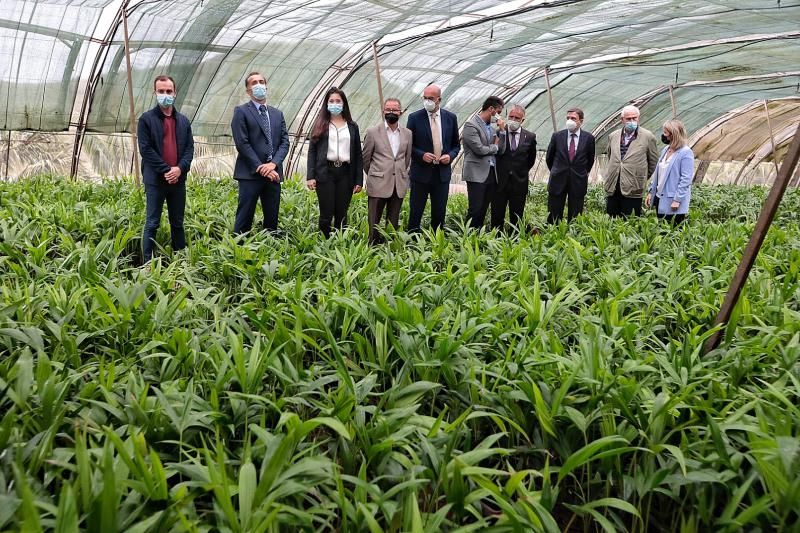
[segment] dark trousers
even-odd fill
[[[496,177],[494,168],[490,167],[489,174],[485,182],[481,183],[475,182],[467,182],[468,206],[467,217],[467,221],[470,227],[476,229],[480,228],[484,225],[485,217],[494,194],[496,187]]]
[[[578,195],[570,193],[566,188],[563,193],[558,195],[550,193],[548,195],[548,213],[547,224],[555,224],[561,221],[563,217],[564,206],[567,205],[567,213],[568,221],[570,221],[582,213],[584,206],[585,194]]]
[[[143,258],[145,263],[152,258],[155,247],[155,239],[160,223],[164,203],[166,200],[170,227],[172,250],[176,251],[186,247],[184,227],[184,215],[186,199],[186,186],[184,182],[174,185],[162,184],[154,185],[145,183],[146,209],[146,220],[143,233]]]
[[[263,214],[263,229],[277,231],[281,187],[280,183],[263,178],[255,180],[238,180],[239,195],[234,230],[236,235],[250,231],[252,227],[257,204],[260,198]]]
[[[424,183],[412,181],[410,193],[408,231],[413,232],[419,232],[424,209],[429,196],[431,201],[431,229],[434,231],[444,226],[447,204],[449,193],[449,182],[437,181],[430,183]]]
[[[376,244],[382,240],[378,230],[378,226],[383,215],[384,209],[386,210],[387,225],[397,228],[399,223],[399,217],[403,200],[397,194],[396,189],[390,198],[368,197],[368,211],[369,233],[368,240],[370,244]]]
[[[673,226],[677,226],[683,223],[686,219],[687,215],[685,214],[662,214],[658,213],[659,198],[654,196],[653,199],[653,207],[656,211],[658,218],[665,221],[670,222]]]
[[[642,198],[632,198],[623,196],[620,186],[620,181],[618,177],[615,191],[613,195],[607,197],[607,214],[612,217],[627,217],[633,214],[640,217],[642,213]]]
[[[352,180],[349,164],[345,164],[338,168],[329,163],[327,180],[321,182],[317,181],[316,190],[319,206],[319,228],[326,238],[331,234],[332,226],[338,229],[344,228],[347,223],[347,214],[352,197],[354,184]]]
[[[497,229],[503,229],[506,210],[508,207],[509,215],[509,221],[512,226],[518,229],[523,216],[527,193],[527,188],[516,188],[508,184],[502,189],[495,190],[491,207],[491,227]]]

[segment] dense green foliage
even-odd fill
[[[463,231],[456,221],[464,212],[464,198],[451,200],[451,230],[417,240],[400,233],[378,249],[366,246],[365,201],[360,196],[350,214],[358,226],[324,241],[316,230],[316,198],[295,183],[284,188],[280,238],[256,234],[238,242],[230,236],[236,193],[231,181],[192,184],[186,220],[190,248],[172,257],[167,251],[148,271],[133,264],[143,220],[143,197],[130,183],[78,184],[43,179],[0,186],[0,530],[115,531],[479,531],[739,531],[797,531],[800,527],[800,212],[800,193],[788,193],[720,348],[705,358],[700,351],[766,192],[760,189],[706,188],[697,190],[691,223],[674,231],[650,217],[614,222],[601,215],[601,191],[592,191],[587,214],[576,222],[517,239]],[[544,221],[545,191],[533,187],[527,215],[538,226]]]

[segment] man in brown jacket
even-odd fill
[[[412,144],[412,131],[399,125],[399,119],[402,114],[401,102],[395,98],[388,98],[384,103],[384,120],[379,124],[367,130],[363,147],[363,163],[366,176],[366,189],[368,200],[369,242],[374,245],[381,240],[377,227],[382,217],[385,208],[387,212],[387,220],[395,229],[398,225],[400,212],[403,200],[409,187],[409,166],[411,162]]]
[[[608,144],[609,161],[604,181],[604,186],[607,198],[607,213],[612,217],[626,217],[632,214],[639,216],[642,212],[642,202],[647,182],[654,171],[659,158],[659,154],[655,137],[651,132],[638,125],[640,113],[637,107],[629,105],[623,108],[621,115],[623,129],[610,133]]]

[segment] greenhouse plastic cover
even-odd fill
[[[547,65],[559,129],[567,108],[580,105],[586,112],[586,128],[597,132],[602,146],[606,134],[618,126],[619,109],[631,101],[642,107],[642,125],[656,131],[676,111],[690,133],[717,134],[718,143],[693,137],[701,158],[745,160],[772,138],[766,120],[737,120],[726,134],[752,137],[751,143],[727,143],[710,124],[725,125],[724,116],[737,117],[757,100],[782,100],[786,103],[771,129],[781,131],[798,122],[800,83],[800,0],[480,1],[291,0],[279,2],[243,0],[129,0],[1,0],[0,17],[0,119],[4,130],[123,132],[131,130],[121,7],[126,6],[136,115],[154,105],[152,79],[163,72],[177,79],[177,107],[192,120],[195,136],[228,137],[233,107],[246,100],[243,82],[249,71],[260,71],[268,78],[269,102],[284,111],[293,140],[292,157],[307,135],[325,91],[334,84],[346,90],[356,122],[369,126],[380,119],[373,44],[378,54],[385,96],[399,97],[406,109],[420,108],[422,89],[431,82],[443,86],[443,105],[464,121],[493,93],[527,108],[526,126],[545,140],[553,131],[545,78]]]

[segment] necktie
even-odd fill
[[[441,134],[437,122],[437,118],[435,114],[430,114],[430,123],[432,136],[433,146],[433,153],[437,158],[441,156],[442,152],[442,147]]]
[[[518,140],[517,138],[518,132],[512,132],[511,135],[512,135],[511,139],[511,149],[512,151],[516,151],[518,144]]]
[[[266,138],[267,154],[266,154],[268,162],[272,160],[273,152],[273,148],[271,138],[269,122],[266,106],[262,104],[259,106],[259,110],[261,126]]]
[[[576,151],[575,142],[576,136],[574,133],[570,134],[570,141],[568,151],[569,158],[570,162],[574,159]]]

